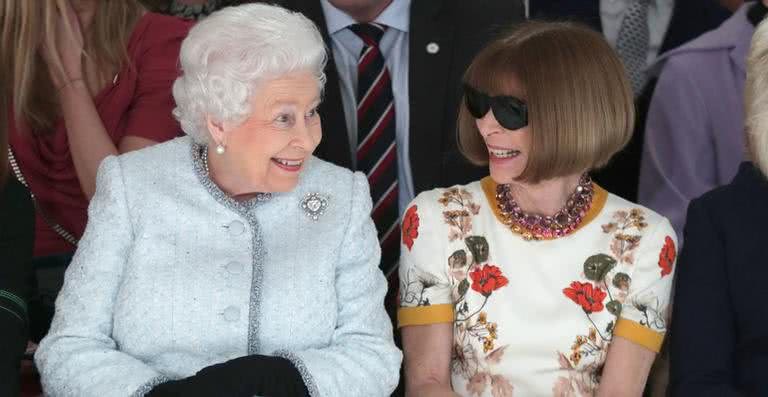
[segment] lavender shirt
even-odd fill
[[[690,200],[716,187],[730,182],[735,175],[741,162],[745,157],[743,95],[746,71],[745,64],[754,28],[747,18],[747,10],[752,6],[752,2],[745,4],[718,28],[708,32],[696,39],[661,56],[654,69],[661,72],[648,113],[641,169],[638,202],[668,217],[681,240],[687,207]]]

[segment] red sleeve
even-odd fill
[[[172,94],[172,86],[179,73],[179,66],[178,62],[181,43],[192,26],[192,22],[165,16],[155,15],[141,38],[146,42],[136,63],[137,73],[137,82],[132,102],[128,111],[124,137],[130,135],[144,138],[159,142],[167,141],[181,135],[181,128],[171,113],[175,106]]]

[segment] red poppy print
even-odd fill
[[[487,297],[491,295],[491,293],[507,285],[508,284],[508,280],[497,266],[491,265],[485,265],[481,268],[478,268],[469,273],[472,280],[472,289]]]
[[[409,208],[406,212],[403,219],[402,228],[402,239],[403,243],[407,246],[409,251],[411,250],[415,240],[418,238],[419,218],[417,211],[417,206],[415,205]]]
[[[602,311],[604,307],[603,301],[607,295],[605,291],[589,282],[585,283],[575,281],[571,283],[569,288],[563,289],[563,293],[569,298],[582,307],[584,311],[588,314]]]
[[[661,269],[661,277],[671,274],[673,267],[674,262],[676,258],[676,250],[674,242],[671,237],[667,236],[665,239],[665,243],[659,255],[659,260],[658,264]]]

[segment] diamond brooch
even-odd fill
[[[304,211],[312,220],[317,221],[327,208],[328,204],[328,199],[324,196],[317,193],[307,193],[301,203],[301,207]]]

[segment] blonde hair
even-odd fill
[[[623,148],[631,138],[635,119],[632,91],[621,62],[601,35],[577,24],[529,21],[521,24],[485,47],[472,62],[464,76],[464,83],[491,95],[517,95],[527,103],[532,144],[527,165],[518,179],[532,183],[604,166],[614,154]],[[458,122],[458,146],[465,157],[476,165],[487,165],[488,151],[476,125],[476,119],[469,113],[463,100],[460,106]],[[514,84],[518,85],[519,92],[510,92]]]
[[[12,101],[14,115],[17,120],[24,120],[33,131],[40,132],[49,130],[59,115],[58,105],[51,94],[52,85],[46,64],[40,55],[39,50],[43,44],[53,46],[56,40],[55,33],[56,21],[68,5],[69,0],[38,0],[32,1],[0,0],[0,22],[2,26],[0,53],[0,69],[3,73],[2,79],[6,79],[2,95],[9,95]],[[106,81],[128,60],[126,45],[135,24],[142,14],[144,9],[136,0],[100,0],[93,22],[85,38],[84,49],[87,56],[94,61],[97,66],[99,81]],[[72,28],[66,20],[65,24],[71,35]],[[63,72],[63,64],[53,65]],[[6,124],[0,128],[8,128]]]
[[[747,144],[751,159],[764,175],[768,175],[768,24],[764,21],[758,27],[753,36],[747,64],[747,76],[745,86],[745,100]]]

